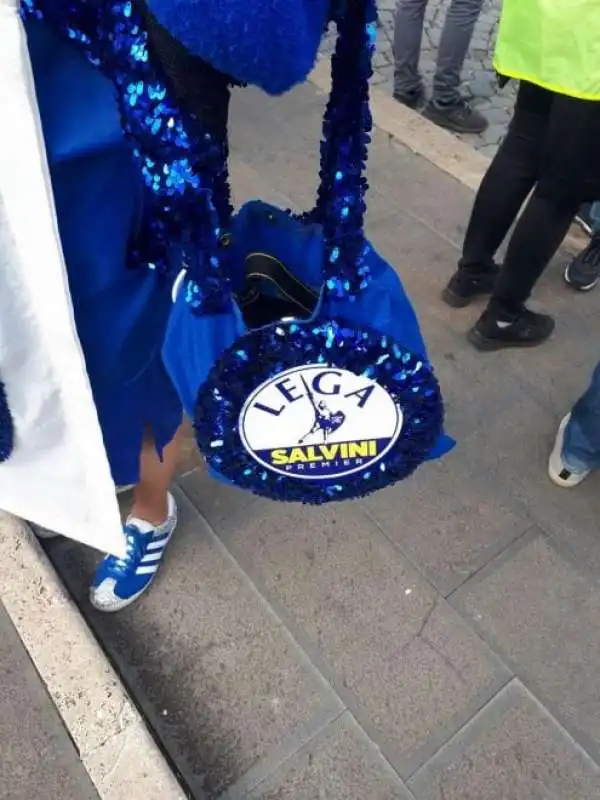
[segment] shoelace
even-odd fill
[[[143,555],[143,550],[140,541],[140,531],[134,526],[125,526],[126,542],[126,554],[122,557],[111,555],[107,557],[106,564],[112,571],[120,574],[124,574],[130,571],[132,567],[140,562]]]

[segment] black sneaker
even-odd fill
[[[415,110],[419,109],[424,105],[425,99],[425,93],[422,86],[409,92],[394,91],[393,96],[395,100],[411,109]]]
[[[488,307],[475,325],[468,333],[468,340],[480,351],[491,351],[514,347],[533,347],[539,345],[549,338],[556,326],[551,316],[535,313],[525,308],[517,314],[509,315],[501,314]]]
[[[594,288],[600,279],[600,234],[596,234],[591,239],[587,247],[576,256],[566,267],[564,275],[564,279],[568,285],[577,290],[582,292],[589,291]]]
[[[488,120],[479,112],[470,106],[464,98],[459,98],[458,100],[447,105],[430,101],[422,112],[423,116],[430,121],[439,126],[459,134],[481,134],[488,128]]]
[[[460,268],[454,273],[442,294],[442,298],[450,307],[461,308],[465,307],[478,297],[490,294],[493,290],[495,282],[499,272],[499,267],[494,267],[478,273],[466,271]]]

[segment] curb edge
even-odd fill
[[[0,511],[0,598],[64,723],[101,800],[122,800],[142,796],[148,800],[185,800],[186,795],[118,676],[74,603],[71,599],[30,527],[24,522]]]

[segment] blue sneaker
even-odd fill
[[[135,601],[151,584],[157,573],[167,545],[175,529],[177,522],[177,508],[173,496],[168,494],[168,515],[166,521],[158,527],[154,527],[148,522],[131,517],[127,519],[124,529],[127,539],[127,554],[122,559],[110,554],[103,560],[97,570],[90,591],[90,601],[95,608],[104,612],[116,612]]]

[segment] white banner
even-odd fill
[[[0,0],[0,107],[2,118],[0,129],[0,378],[5,386],[16,432],[15,448],[10,458],[0,465],[0,509],[103,551],[123,555],[125,544],[115,492],[75,324],[60,241],[26,41],[18,10],[18,0]]]

